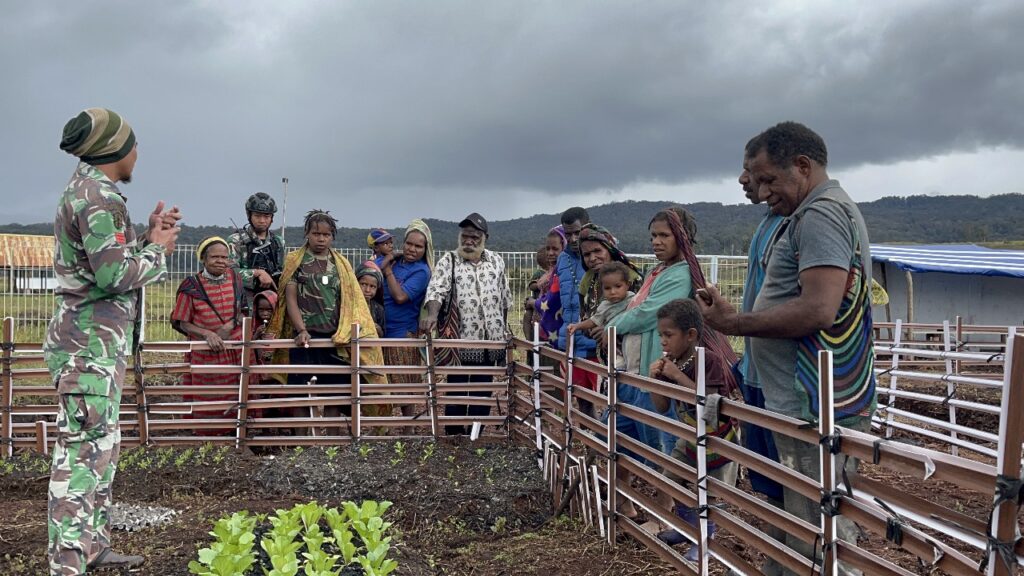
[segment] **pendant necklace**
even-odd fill
[[[324,286],[328,286],[329,278],[326,273],[329,265],[326,259],[322,260],[323,264],[323,268],[321,277],[321,281]]]
[[[695,355],[694,353],[691,353],[685,361],[681,362],[679,360],[675,360],[674,363],[681,372],[685,373],[692,363]]]

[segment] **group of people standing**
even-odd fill
[[[695,347],[704,346],[707,390],[789,417],[815,423],[819,408],[817,352],[833,351],[835,416],[838,425],[866,432],[876,407],[871,310],[872,279],[867,228],[856,204],[827,172],[827,147],[816,132],[797,122],[782,122],[757,135],[746,144],[739,182],[749,202],[769,205],[751,240],[742,310],[738,311],[704,277],[693,250],[698,229],[691,215],[677,206],[661,210],[649,222],[652,250],[659,263],[645,276],[619,248],[612,232],[592,222],[584,208],[571,208],[562,214],[560,225],[551,229],[538,256],[545,269],[534,276],[533,291],[525,303],[524,330],[537,320],[541,336],[558,348],[580,357],[603,362],[607,329],[612,327],[619,338],[617,368],[693,389],[695,381]],[[725,418],[701,425],[706,433],[744,446],[816,480],[819,475],[819,447],[755,426]],[[695,468],[696,447],[621,413],[617,416],[618,431]],[[820,516],[820,504],[752,470],[751,485],[774,505],[814,524]],[[693,408],[631,385],[617,383],[618,401],[697,425]],[[737,465],[709,451],[707,465],[710,475],[735,485]],[[811,559],[816,555],[813,545],[769,526],[770,534]],[[572,384],[596,391],[601,377],[578,366],[572,372]],[[837,526],[840,538],[855,543],[859,532],[854,522],[840,515]],[[744,337],[744,357],[738,361],[725,336]],[[682,535],[662,526],[657,536],[669,544],[682,543]],[[763,570],[768,574],[792,574],[769,557]],[[690,523],[697,523],[697,512],[676,504],[675,512]],[[619,512],[632,518],[638,514],[628,499]],[[840,574],[860,574],[858,570],[840,562]],[[593,416],[593,406],[580,399],[579,410]],[[859,464],[852,457],[844,463],[849,472]],[[631,481],[627,470],[619,467],[624,482]],[[696,558],[696,546],[687,555]]]
[[[380,228],[371,230],[366,240],[373,257],[354,266],[333,246],[338,221],[326,211],[313,210],[304,218],[304,245],[285,257],[282,240],[270,231],[277,205],[266,193],[256,193],[246,203],[247,225],[229,238],[211,237],[198,244],[197,254],[202,270],[180,283],[172,316],[172,325],[193,340],[205,340],[211,349],[190,352],[190,363],[238,365],[240,351],[224,349],[223,340],[239,338],[245,301],[252,301],[257,339],[294,338],[295,348],[279,350],[268,360],[278,364],[307,365],[351,365],[347,344],[353,339],[352,326],[358,324],[363,338],[415,338],[434,329],[442,303],[451,302],[458,310],[458,337],[473,340],[504,340],[507,336],[507,315],[511,294],[502,257],[485,248],[489,228],[485,219],[474,212],[460,223],[459,249],[443,255],[436,263],[431,228],[418,218],[408,225],[398,251],[392,233]],[[418,347],[361,347],[361,362],[366,365],[422,365]],[[297,371],[278,377],[290,383],[349,384],[349,374],[310,374]],[[472,350],[458,350],[459,364],[467,366],[495,365],[504,362],[504,355]],[[488,415],[488,406],[446,404],[445,416]],[[189,374],[185,384],[229,384],[234,375]],[[390,415],[390,405],[366,405],[364,415]],[[350,415],[350,406],[327,406],[325,416]],[[391,383],[422,382],[419,375],[390,375]],[[310,339],[331,339],[337,347],[308,347]],[[480,376],[451,375],[448,382],[480,381]],[[403,416],[415,416],[416,405],[401,405]],[[363,377],[370,383],[385,383],[385,377],[369,374]],[[462,425],[445,427],[448,434],[464,433]],[[195,412],[194,416],[211,417],[209,413]]]
[[[584,208],[569,208],[544,240],[544,268],[533,277],[525,311],[551,345],[586,359],[610,362],[633,373],[692,388],[696,379],[695,348],[705,347],[708,389],[787,416],[813,421],[817,412],[817,350],[836,352],[836,411],[839,424],[865,430],[875,405],[871,350],[870,271],[867,230],[854,202],[826,173],[827,155],[822,138],[802,124],[785,121],[748,141],[740,182],[749,200],[770,206],[752,241],[743,310],[738,312],[705,280],[694,251],[698,228],[691,214],[676,206],[656,212],[649,222],[652,250],[659,263],[645,275],[619,248],[613,232],[592,222]],[[487,248],[488,222],[476,212],[459,222],[458,248],[435,259],[431,229],[420,219],[409,223],[397,252],[395,238],[384,229],[372,229],[367,240],[375,256],[354,266],[333,247],[338,221],[326,211],[315,210],[305,215],[303,247],[286,255],[282,240],[270,231],[276,209],[273,199],[260,192],[246,201],[247,225],[227,239],[208,237],[196,249],[203,269],[180,284],[172,317],[174,327],[205,346],[192,352],[191,363],[238,364],[240,357],[223,342],[241,339],[242,316],[253,314],[256,339],[294,338],[295,347],[261,354],[254,361],[298,365],[346,365],[355,324],[363,337],[406,338],[434,332],[471,340],[504,341],[509,337],[508,316],[512,297],[503,259]],[[138,153],[133,130],[115,111],[96,108],[83,111],[66,124],[60,147],[80,160],[59,203],[55,222],[57,306],[43,349],[59,398],[57,435],[49,493],[49,550],[52,575],[71,576],[100,568],[136,566],[144,559],[115,553],[110,547],[109,508],[120,443],[119,410],[127,358],[137,343],[141,288],[167,277],[166,255],[174,249],[182,212],[159,203],[148,217],[147,232],[136,238],[119,183],[129,183]],[[707,434],[738,442],[808,476],[818,476],[818,447],[727,419],[703,425]],[[620,413],[618,431],[693,466],[696,447]],[[620,382],[617,390],[619,401],[698,425],[692,407]],[[752,484],[775,504],[812,523],[819,516],[818,504],[751,472]],[[422,365],[417,348],[361,346],[362,364]],[[462,366],[496,366],[505,362],[505,350],[460,349],[455,353]],[[707,467],[718,479],[735,484],[736,464],[710,453]],[[446,404],[445,415],[471,418],[489,413],[490,406]],[[577,365],[572,384],[597,391],[600,378]],[[609,326],[621,339],[618,358],[604,358]],[[738,363],[725,335],[746,337],[745,357]],[[815,553],[810,544],[776,534],[809,558]],[[348,374],[316,374],[318,383],[347,383]],[[488,382],[491,376],[452,375],[448,382]],[[856,526],[840,521],[840,536],[855,541]],[[188,383],[216,384],[221,376],[192,375]],[[312,374],[281,375],[295,384],[312,381]],[[671,544],[683,539],[667,528],[658,536]],[[308,347],[313,338],[330,339],[336,346]],[[695,522],[695,512],[676,505],[678,515]],[[343,413],[349,406],[326,406],[327,416]],[[392,382],[419,381],[419,376],[391,376]],[[596,417],[593,405],[580,401],[580,410]],[[462,425],[446,427],[447,434],[466,433]],[[786,573],[769,561],[765,573]],[[637,512],[627,503],[619,512],[631,516]],[[369,382],[384,382],[381,376],[365,375]],[[844,575],[858,573],[841,564]]]

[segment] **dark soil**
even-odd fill
[[[182,511],[170,523],[137,532],[114,532],[114,543],[119,552],[145,555],[146,565],[131,575],[186,575],[198,548],[208,545],[214,520],[239,510],[265,514],[311,500],[337,507],[343,500],[387,500],[395,502],[385,517],[394,523],[391,556],[399,562],[398,575],[505,575],[518,574],[585,575],[667,575],[673,572],[629,540],[611,550],[594,531],[563,520],[542,525],[551,512],[551,497],[544,484],[532,449],[507,443],[502,439],[483,439],[473,444],[463,440],[382,442],[326,449],[286,450],[260,455],[218,448],[128,450],[123,453],[115,483],[115,500],[126,503],[157,504]],[[0,575],[46,574],[46,496],[49,458],[28,453],[8,462],[0,480]]]

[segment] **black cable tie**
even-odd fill
[[[892,367],[891,367],[887,369],[877,374],[876,373],[876,378],[879,377],[886,375],[890,373],[896,368]]]
[[[901,547],[903,539],[903,526],[906,524],[903,518],[883,501],[875,496],[874,501],[887,512],[889,513],[890,517],[886,519],[886,539],[896,545]]]
[[[16,344],[13,342],[2,342],[0,345],[0,351],[9,352],[13,354],[16,350]]]
[[[992,553],[995,552],[998,557],[1004,564],[1009,574],[1013,574],[1016,561],[1015,547],[1021,539],[1021,536],[1009,541],[1001,541],[990,535],[987,540],[987,542],[984,556],[979,564],[979,572],[985,572],[989,562]]]
[[[541,378],[542,371],[539,369],[537,369],[532,372],[531,377],[532,380],[537,380],[538,382]]]
[[[814,552],[810,571],[810,576],[815,576],[815,568],[820,568],[824,560],[824,553],[819,561],[819,555]],[[820,547],[823,551],[823,546],[818,543],[823,543],[824,539],[824,534],[819,532],[815,535],[815,539],[811,549],[816,552]]]
[[[706,403],[706,396],[701,395],[697,395],[695,396],[696,404],[697,404],[703,407]]]
[[[697,435],[695,444],[696,446],[705,447],[707,446],[707,442],[708,434]]]
[[[841,475],[843,482],[845,488],[849,497],[852,498],[854,497],[852,486],[848,474],[847,465],[849,461],[850,457],[848,454],[844,455],[844,459],[843,464],[841,468]]]
[[[994,507],[1006,502],[1015,502],[1019,507],[1024,501],[1024,479],[1019,477],[1015,477],[999,474],[996,478]]]
[[[705,504],[697,507],[698,517],[702,519],[708,519],[708,514],[710,506]]]
[[[995,358],[1002,357],[1006,358],[1005,357],[1004,353],[996,353],[992,355],[986,360],[986,363],[991,363]]]
[[[955,382],[952,387],[949,391],[940,404],[941,406],[946,407],[949,405],[950,400],[952,400],[958,390],[958,386]]]
[[[872,463],[877,466],[880,462],[881,454],[881,444],[884,443],[890,442],[890,439],[883,438],[879,438],[872,442]]]
[[[839,503],[842,498],[842,494],[837,491],[821,491],[820,507],[821,511],[824,515],[831,517],[840,515],[839,508]]]
[[[835,455],[841,453],[842,435],[840,428],[836,428],[832,435],[822,435],[819,440],[819,444],[826,447],[829,453]]]
[[[955,350],[958,351],[962,350],[963,348],[967,346],[968,343],[965,341],[960,341],[956,343]]]

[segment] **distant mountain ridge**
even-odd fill
[[[915,243],[1004,242],[1024,239],[1024,194],[1003,194],[984,198],[970,195],[890,197],[859,204],[868,226],[871,243]],[[736,205],[702,202],[682,205],[695,216],[698,227],[697,252],[707,254],[745,254],[754,228],[764,213],[765,207],[747,204]],[[587,208],[593,221],[610,229],[617,237],[624,251],[644,254],[649,248],[647,225],[654,213],[671,203],[639,200],[604,204]],[[548,230],[559,223],[559,214],[540,214],[525,218],[501,221],[481,207],[480,212],[490,220],[488,248],[504,251],[533,251],[541,245]],[[438,249],[454,249],[458,223],[426,218]],[[185,226],[180,237],[182,244],[194,244],[211,235],[226,236],[235,230],[230,226]],[[368,228],[339,227],[336,246],[365,247]],[[1,233],[53,234],[52,222],[26,225],[14,224],[0,225]],[[301,243],[302,227],[288,227],[286,237],[289,246]],[[404,230],[394,229],[393,233],[400,235]],[[245,220],[242,213],[235,222]]]

